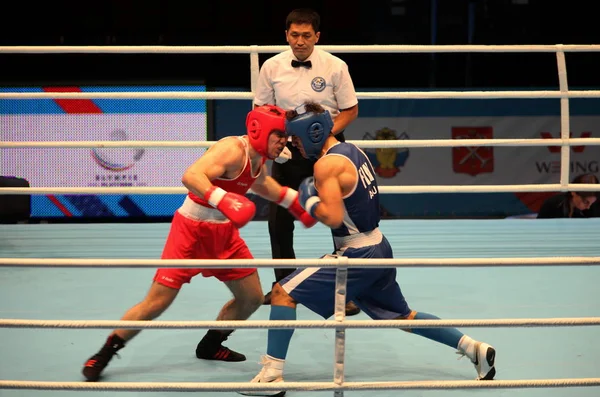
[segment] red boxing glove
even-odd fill
[[[302,208],[298,199],[298,192],[291,188],[284,186],[282,187],[279,199],[276,203],[287,209],[293,216],[297,219],[307,228],[313,227],[318,221],[315,219]]]
[[[238,228],[245,226],[255,216],[256,210],[255,204],[246,197],[235,193],[227,192],[221,188],[217,187],[213,185],[204,195],[205,200],[212,206],[216,208],[220,211]]]

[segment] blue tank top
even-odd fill
[[[357,172],[357,182],[354,188],[349,195],[342,198],[345,206],[344,220],[342,226],[336,229],[332,229],[333,236],[338,237],[343,237],[360,233],[368,232],[378,227],[380,218],[379,195],[379,190],[373,167],[367,156],[363,151],[353,144],[344,142],[337,144],[329,149],[325,155],[328,156],[342,156],[350,160]]]

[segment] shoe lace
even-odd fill
[[[261,378],[262,379],[265,373],[269,367],[267,358],[265,357],[267,356],[261,356],[261,360],[258,362],[257,363],[261,365],[262,365],[262,367],[255,379],[259,379],[258,381],[259,383]]]
[[[470,357],[467,356],[466,352],[465,352],[458,350],[455,353],[460,356],[456,359],[459,360],[460,360],[464,357],[468,357],[466,358],[473,364],[475,364],[475,360],[474,362]]]

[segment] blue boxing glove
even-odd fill
[[[314,183],[314,177],[310,177],[303,180],[299,187],[298,192],[299,194],[298,199],[301,205],[313,218],[317,219],[315,212],[317,208],[321,201]]]

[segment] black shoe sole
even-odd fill
[[[243,358],[235,359],[229,358],[224,360],[222,359],[211,357],[202,357],[198,355],[195,356],[199,359],[213,361],[233,362],[242,362],[247,360],[245,356]]]
[[[101,377],[101,372],[91,374],[86,371],[88,369],[87,367],[82,370],[83,377],[84,376],[88,382],[97,382]]]
[[[496,371],[494,367],[486,374],[486,376],[482,378],[479,379],[482,380],[493,380],[496,374]]]
[[[281,397],[285,395],[286,393],[286,391],[282,391],[274,395],[268,396],[265,397]],[[237,393],[243,395],[247,396],[251,396],[253,395],[245,393],[239,392]],[[256,393],[258,393],[257,391]]]
[[[356,309],[352,310],[346,310],[345,315],[348,316],[353,316],[359,314],[361,311],[361,309],[357,307]]]

